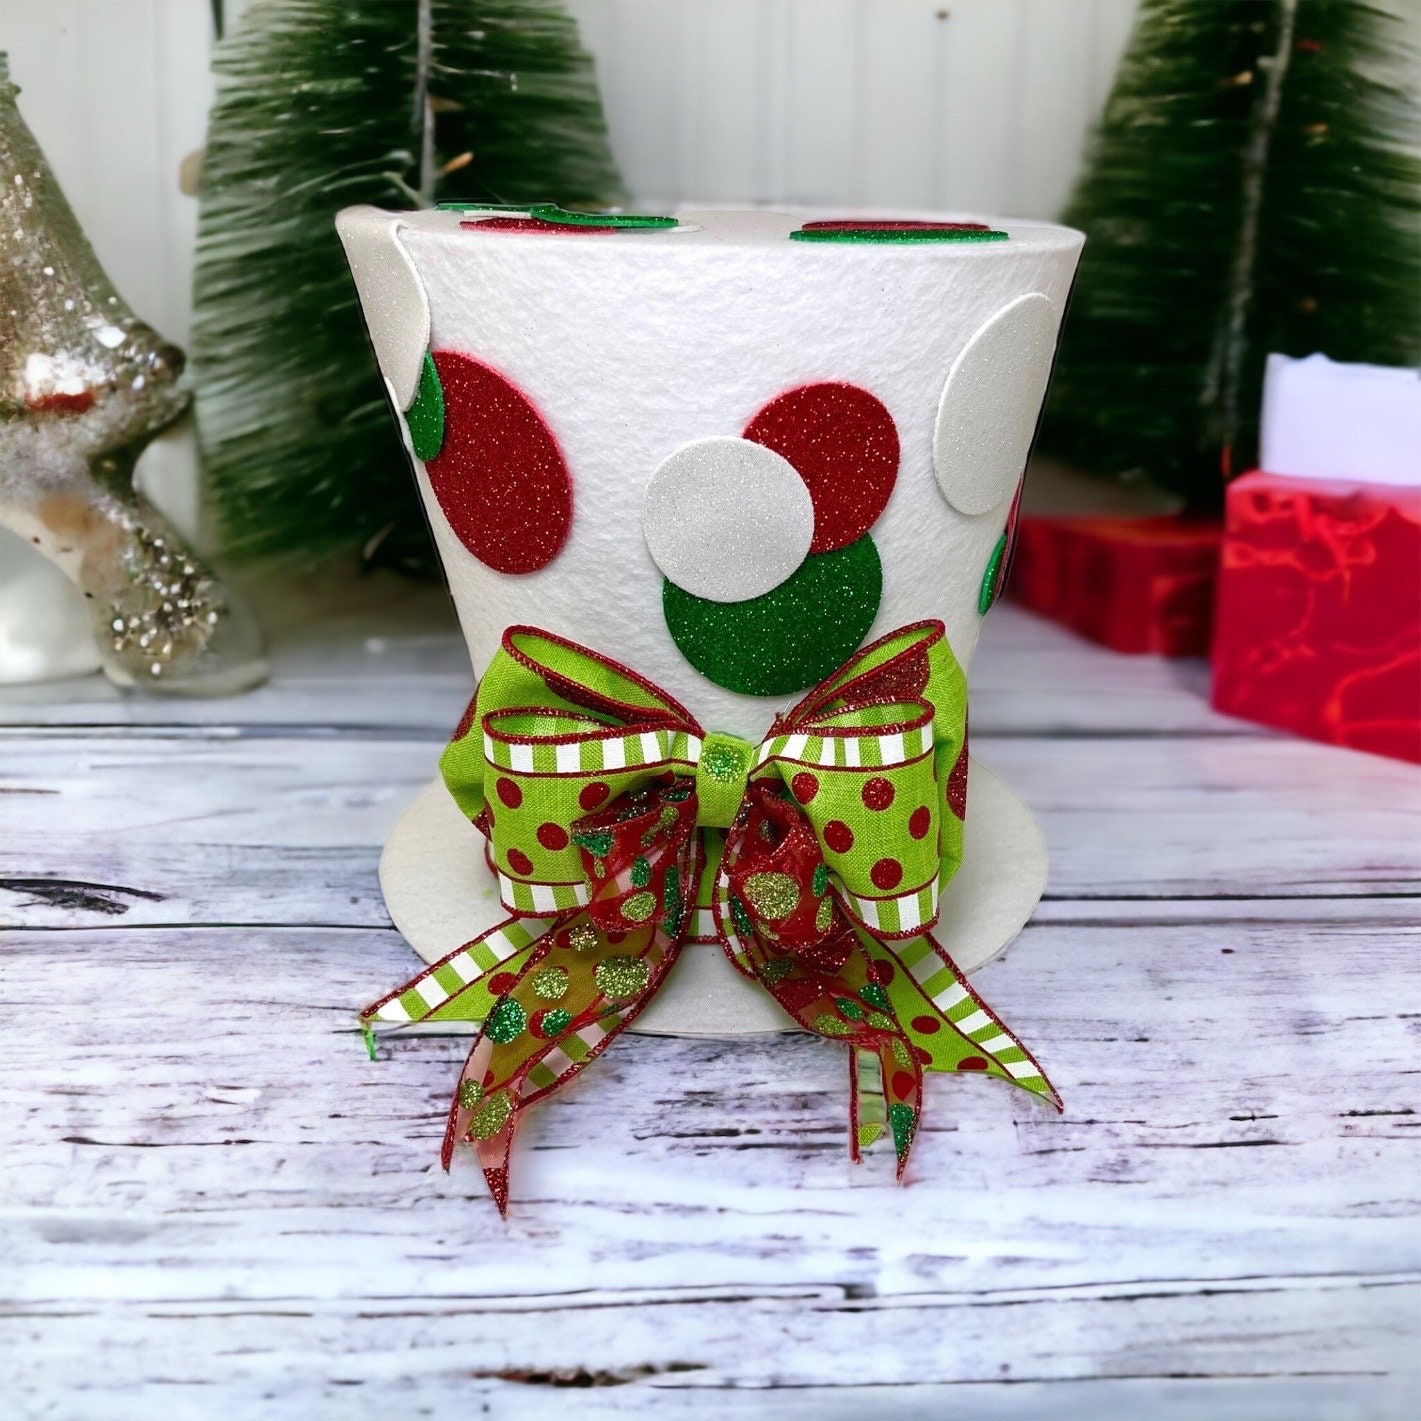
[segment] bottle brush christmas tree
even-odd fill
[[[256,0],[213,54],[219,89],[210,117],[201,192],[194,337],[199,422],[206,468],[230,551],[241,555],[315,558],[346,551],[409,571],[431,571],[435,565],[410,471],[389,412],[334,226],[335,212],[354,203],[410,209],[438,201],[608,203],[620,195],[591,64],[570,18],[550,0]]]
[[[1415,142],[1414,105],[1381,76],[1397,61],[1396,19],[1358,0],[1146,0],[1065,221],[1088,234],[1056,371],[1041,447],[1093,472],[1149,478],[1181,494],[1197,512],[1218,508],[1226,480],[1254,460],[1263,365],[1269,351],[1301,356],[1320,351],[1336,360],[1408,365],[1418,358],[1417,304],[1421,289],[1421,167],[1405,145]]]

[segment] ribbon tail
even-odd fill
[[[882,1099],[897,1158],[896,1177],[902,1179],[922,1114],[923,1074],[921,1065],[912,1058],[906,1067],[902,1061],[902,1041],[895,1038],[880,1042],[878,1049],[882,1082]]]
[[[907,942],[890,945],[874,942],[868,950],[895,969],[888,990],[901,1020],[913,1022],[912,1041],[931,1055],[931,1069],[961,1073],[979,1072],[1003,1079],[1063,1110],[1062,1099],[1034,1057],[969,983],[948,954],[929,933]],[[931,1032],[918,1028],[919,1018],[926,1016]],[[931,1007],[931,1014],[922,1011],[925,1003]]]
[[[849,1050],[851,1128],[850,1155],[854,1162],[859,1162],[863,1150],[871,1148],[882,1136],[887,1125],[887,1111],[884,1096],[883,1068],[879,1053],[870,1048],[854,1047]]]

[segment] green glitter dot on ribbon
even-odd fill
[[[514,999],[506,997],[498,1002],[488,1016],[484,1029],[485,1035],[498,1044],[507,1044],[517,1039],[526,1028],[527,1018],[523,1007]]]
[[[838,668],[861,644],[876,617],[882,596],[882,566],[871,536],[866,535],[842,549],[808,556],[789,579],[762,596],[735,603],[719,603],[697,597],[666,580],[663,587],[663,615],[674,642],[690,664],[715,684],[744,695],[784,695],[809,688]]]
[[[891,1105],[888,1112],[890,1126],[893,1134],[896,1154],[900,1162],[905,1158],[911,1146],[916,1128],[917,1118],[913,1108],[903,1103],[899,1102]]]
[[[651,874],[651,869],[648,859],[643,855],[638,855],[634,860],[630,872],[631,883],[636,887],[643,888],[650,882]]]
[[[550,1038],[556,1037],[566,1030],[571,1023],[572,1019],[571,1013],[561,1008],[553,1008],[544,1012],[542,1019],[542,1032],[545,1037]]]
[[[472,1079],[465,1079],[460,1082],[457,1093],[459,1106],[465,1109],[471,1109],[478,1104],[483,1095],[483,1087],[480,1082]]]
[[[531,988],[540,999],[553,1001],[558,1000],[566,994],[569,984],[569,976],[566,970],[557,966],[549,966],[536,971],[530,979]]]
[[[738,898],[732,895],[729,900],[731,916],[739,936],[748,937],[753,935],[753,925],[743,905]]]
[[[848,1024],[838,1018],[826,1013],[822,1013],[814,1018],[813,1029],[818,1033],[823,1035],[837,1037],[849,1035],[851,1030]]]
[[[595,857],[601,857],[609,854],[613,846],[613,835],[607,831],[586,831],[572,833],[573,841]]]
[[[885,1013],[889,1008],[889,1000],[882,986],[876,983],[869,983],[859,993],[861,999]]]
[[[742,885],[743,895],[761,916],[772,921],[779,921],[789,916],[799,904],[800,890],[794,878],[788,874],[776,871],[768,871],[749,875]]]
[[[821,861],[815,868],[812,876],[811,887],[813,895],[816,899],[822,898],[828,887],[828,870],[826,865]]]
[[[675,229],[679,224],[677,218],[661,215],[621,213],[591,213],[565,210],[555,204],[535,204],[526,209],[534,219],[558,225],[590,226],[648,230]]]
[[[625,921],[638,924],[646,921],[655,911],[657,905],[655,895],[649,891],[642,891],[633,895],[622,904],[621,915]]]
[[[501,1090],[485,1100],[472,1119],[469,1132],[478,1139],[487,1139],[499,1132],[512,1114],[513,1105],[511,1098],[506,1090]]]
[[[883,1012],[874,1011],[868,1015],[867,1024],[875,1029],[885,1031],[892,1031],[896,1029],[896,1024],[890,1016]]]
[[[872,243],[901,245],[935,243],[991,242],[1008,240],[1008,233],[999,230],[977,231],[915,229],[901,230],[859,228],[855,229],[816,230],[799,229],[790,233],[790,240],[802,242],[865,244]]]
[[[760,970],[760,977],[767,985],[772,986],[776,985],[787,977],[794,968],[794,959],[786,955],[772,958],[767,961]]]
[[[570,929],[567,940],[569,945],[578,953],[585,953],[596,949],[600,944],[600,938],[595,927],[589,922],[583,921]]]
[[[891,1043],[893,1056],[898,1065],[907,1070],[913,1062],[906,1043],[900,1038],[896,1038]]]
[[[978,604],[979,614],[985,616],[995,601],[997,592],[997,581],[1007,546],[1007,537],[1004,532],[996,543],[983,575],[979,591]]]
[[[411,444],[417,457],[426,463],[439,455],[444,440],[445,422],[445,407],[441,383],[431,354],[426,350],[415,398],[404,417],[410,434]]]
[[[665,887],[666,908],[661,921],[662,930],[669,936],[674,937],[679,933],[683,912],[683,902],[679,877],[674,871],[667,876]]]
[[[835,999],[835,1004],[843,1016],[853,1021],[861,1020],[864,1015],[862,1007],[850,998],[840,997]]]
[[[641,958],[628,955],[609,956],[594,968],[594,979],[598,988],[606,997],[619,1000],[635,996],[645,987],[649,974],[647,963]]]

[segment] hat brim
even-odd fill
[[[507,917],[485,859],[483,837],[460,812],[441,781],[435,778],[401,816],[384,847],[379,872],[382,891],[394,924],[426,964],[435,962]],[[969,973],[991,960],[1019,933],[1039,901],[1046,882],[1047,860],[1043,836],[1026,806],[991,772],[972,760],[962,863],[940,899],[940,919],[933,933],[961,970]],[[688,944],[659,995],[629,1029],[650,1034],[723,1037],[771,1033],[795,1029],[777,1003],[734,969],[719,949],[709,944]]]

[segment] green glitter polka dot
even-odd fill
[[[833,915],[833,904],[831,899],[826,896],[819,903],[815,917],[815,929],[822,934],[827,933],[832,925]]]
[[[872,538],[866,535],[843,549],[808,556],[791,578],[760,597],[733,603],[719,603],[694,596],[667,580],[663,588],[663,614],[678,649],[695,668],[717,685],[747,695],[780,695],[808,689],[837,668],[860,646],[876,616],[882,595],[882,567]]]
[[[470,1133],[479,1140],[487,1139],[496,1134],[503,1128],[512,1113],[513,1105],[511,1097],[506,1090],[501,1090],[486,1099],[474,1116],[470,1124]]]
[[[591,923],[585,921],[576,925],[569,931],[567,939],[568,945],[579,953],[585,953],[596,949],[600,943],[600,938],[595,928]]]
[[[848,1024],[829,1014],[824,1013],[815,1017],[812,1024],[815,1031],[823,1035],[837,1037],[849,1035],[851,1030]]]
[[[569,975],[563,968],[556,966],[549,966],[536,971],[530,979],[530,984],[535,994],[541,999],[553,1001],[559,1000],[566,994],[569,984]]]
[[[438,456],[444,440],[445,410],[441,383],[431,354],[426,351],[414,402],[404,414],[414,452],[423,461],[427,462]]]
[[[506,997],[498,1001],[489,1015],[485,1024],[485,1035],[499,1044],[507,1044],[517,1039],[527,1027],[527,1017],[523,1008],[514,998]]]
[[[619,1000],[635,996],[644,989],[649,976],[649,970],[645,960],[628,954],[607,957],[594,968],[594,979],[599,990],[607,997]]]
[[[800,229],[790,233],[790,239],[795,241],[821,243],[884,243],[901,245],[948,242],[990,242],[1008,240],[1008,235],[1005,231],[899,230],[867,229],[806,230]]]
[[[436,203],[436,210],[459,212],[481,211],[523,213],[529,212],[529,204],[524,204],[465,202],[448,201]]]
[[[828,885],[828,869],[824,863],[820,862],[813,871],[811,887],[813,895],[816,899],[823,897]]]
[[[892,1031],[896,1029],[896,1024],[890,1016],[882,1012],[871,1012],[867,1018],[867,1024],[877,1030],[886,1031]]]
[[[912,1060],[905,1042],[899,1038],[895,1038],[891,1043],[892,1053],[897,1064],[906,1070],[911,1066]]]
[[[793,969],[794,959],[789,956],[780,956],[769,959],[760,970],[760,977],[767,985],[772,986],[776,985],[787,977]]]
[[[848,998],[841,997],[835,999],[835,1004],[843,1016],[853,1021],[861,1020],[865,1014],[858,1003]]]
[[[677,873],[673,872],[667,876],[665,890],[666,908],[661,921],[662,928],[668,936],[675,937],[680,931],[683,914],[683,901],[679,877]]]
[[[578,225],[650,230],[673,229],[679,225],[677,218],[663,215],[620,213],[595,213],[568,211],[554,204],[536,204],[526,209],[537,220],[563,225]]]
[[[466,1110],[475,1107],[483,1096],[483,1087],[480,1082],[472,1079],[465,1079],[460,1082],[457,1094],[459,1106]]]
[[[645,856],[638,855],[633,862],[630,874],[631,883],[638,888],[646,887],[651,877],[651,870],[649,862]]]
[[[762,917],[775,921],[788,917],[798,905],[800,894],[799,888],[793,877],[783,872],[769,871],[750,875],[743,883],[742,889],[744,896]]]
[[[633,923],[643,923],[656,911],[657,902],[654,894],[649,891],[642,891],[633,895],[622,905],[621,914],[624,920]]]
[[[980,615],[986,615],[996,599],[998,577],[1007,546],[1007,538],[1005,532],[997,541],[983,575],[979,591],[978,610]]]
[[[732,895],[730,899],[730,909],[733,922],[738,933],[746,937],[753,935],[753,925],[741,901]]]
[[[609,853],[613,845],[613,835],[608,831],[585,831],[572,833],[573,841],[595,857],[602,857]]]
[[[896,1155],[900,1161],[905,1158],[911,1146],[916,1129],[917,1117],[912,1108],[901,1102],[889,1106],[889,1121],[894,1139]]]
[[[542,1019],[542,1034],[547,1038],[556,1037],[566,1030],[571,1023],[572,1019],[571,1013],[561,1008],[554,1008],[544,1012]]]
[[[889,1007],[889,1000],[882,986],[876,983],[870,983],[859,992],[861,999],[885,1013]]]

